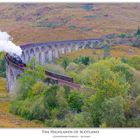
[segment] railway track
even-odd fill
[[[63,75],[56,73],[51,72],[46,70],[45,72],[47,77],[48,78],[54,81],[59,85],[63,85],[68,86],[71,88],[75,89],[80,90],[81,88],[80,84],[75,83],[73,82],[73,78],[65,75]],[[6,61],[15,67],[19,68],[21,71],[24,71],[26,67],[26,65],[22,67],[19,65],[13,62],[10,58],[8,54],[6,54],[5,57]]]

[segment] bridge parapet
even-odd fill
[[[98,43],[102,40],[100,39],[86,39],[84,40],[73,40],[59,41],[55,42],[37,43],[36,44],[32,43],[23,45],[21,45],[22,51],[23,49],[22,58],[23,62],[27,63],[28,62],[32,59],[33,56],[35,56],[39,63],[43,65],[47,63],[55,62],[54,61],[54,60],[59,58],[61,54],[71,53],[73,51],[77,51],[81,48],[82,49],[89,47],[87,48],[93,48],[96,46],[94,45]]]

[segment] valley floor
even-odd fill
[[[10,99],[7,94],[6,89],[6,80],[4,78],[0,78],[0,128],[42,128],[46,126],[42,123],[38,121],[32,121],[26,120],[20,117],[14,115],[10,113],[9,114]]]

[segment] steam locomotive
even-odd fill
[[[26,67],[26,66],[25,62],[24,64],[21,58],[15,54],[9,54],[11,55],[7,54],[6,53],[6,57],[12,62],[20,67],[23,67],[21,68]]]

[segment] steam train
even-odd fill
[[[73,78],[68,76],[59,74],[57,73],[51,72],[46,70],[45,72],[49,79],[50,76],[50,79],[57,79],[54,81],[56,81],[60,80],[69,82],[73,83]],[[7,52],[6,57],[6,59],[16,65],[21,68],[25,68],[26,66],[25,62],[24,64],[21,58],[15,54],[8,54]]]
[[[7,54],[6,55],[7,59],[8,59],[13,63],[17,65],[22,68],[26,67],[26,66],[25,62],[24,64],[21,58],[15,54],[9,54],[11,55]]]
[[[46,70],[45,72],[48,77],[53,77],[54,78],[63,80],[68,82],[72,82],[73,84],[73,78],[63,75],[58,74],[56,73],[50,72]]]

